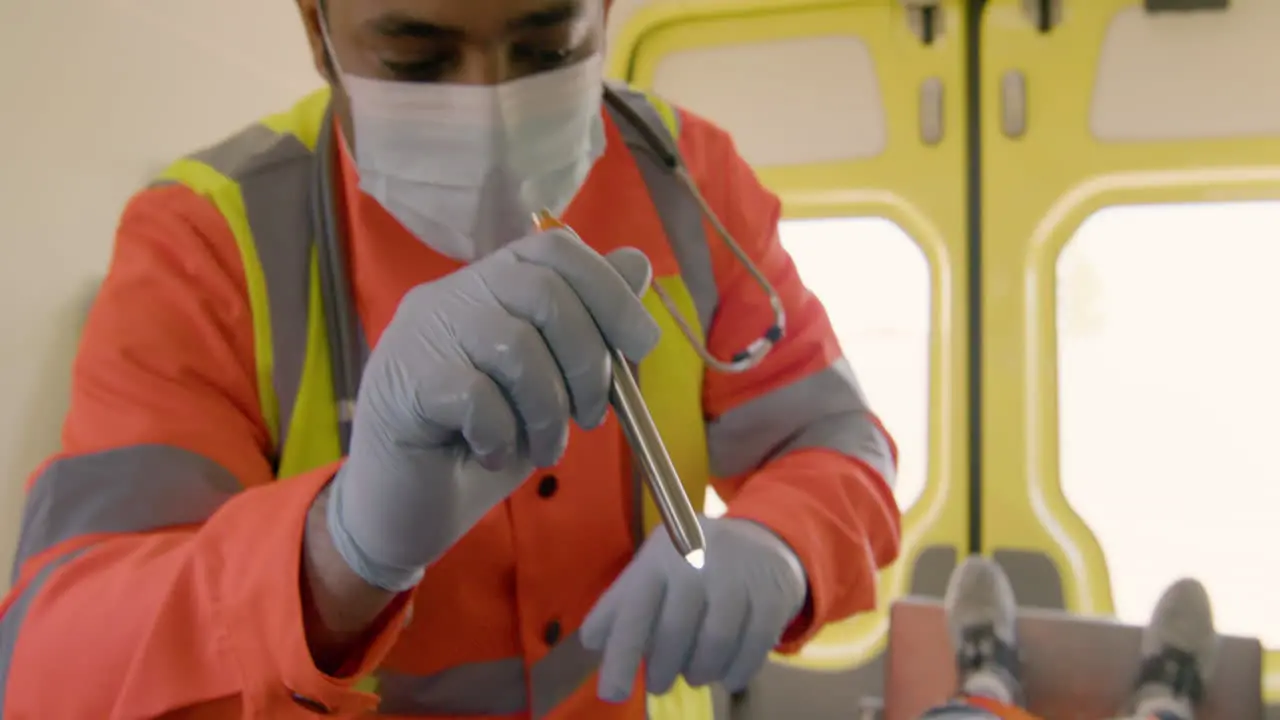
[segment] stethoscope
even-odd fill
[[[342,454],[347,454],[359,383],[368,356],[368,346],[353,301],[353,291],[342,248],[341,224],[338,214],[334,142],[322,141],[318,146],[316,169],[313,177],[312,214],[317,239],[321,297],[327,324]],[[606,85],[603,98],[617,115],[635,129],[664,168],[679,180],[699,207],[701,213],[768,298],[774,317],[773,324],[757,339],[726,361],[712,355],[666,291],[656,282],[651,286],[703,363],[714,371],[732,374],[742,373],[759,365],[785,334],[786,314],[781,300],[773,286],[738,243],[706,201],[675,148],[614,91]],[[325,115],[319,138],[332,138],[332,110]]]

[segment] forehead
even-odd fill
[[[603,0],[330,0],[337,22],[354,26],[368,26],[384,30],[398,26],[421,26],[470,35],[489,35],[524,26],[545,26],[563,23],[578,19],[603,6]]]

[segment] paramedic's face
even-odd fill
[[[361,76],[396,81],[430,83],[495,84],[572,64],[594,53],[603,41],[603,0],[299,0],[318,68],[331,81],[320,24],[320,5],[324,6],[331,38],[343,72]]]

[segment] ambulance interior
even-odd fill
[[[946,696],[951,660],[936,603],[956,562],[974,550],[995,555],[1029,611],[1032,680],[1086,708],[1105,703],[1113,657],[1136,651],[1136,633],[1165,585],[1184,575],[1200,579],[1212,593],[1219,630],[1236,638],[1210,693],[1224,698],[1214,717],[1280,717],[1280,567],[1270,554],[1280,547],[1280,481],[1275,450],[1280,433],[1280,241],[1280,1],[1259,0],[617,0],[610,21],[610,74],[721,123],[786,205],[782,236],[808,286],[823,300],[863,386],[901,449],[896,493],[905,517],[902,558],[880,576],[878,610],[830,627],[797,657],[776,658],[732,707],[735,718],[898,718]],[[4,0],[0,5],[0,122],[4,159],[0,175],[0,294],[5,308],[0,346],[0,556],[12,558],[27,475],[56,448],[79,327],[109,258],[113,228],[127,197],[168,161],[281,107],[318,85],[292,2],[252,0]]]

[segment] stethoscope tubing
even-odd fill
[[[354,306],[354,292],[343,252],[337,193],[335,158],[338,139],[333,132],[332,108],[326,112],[320,130],[311,201],[322,297],[327,327],[342,453],[348,452],[355,405],[364,363],[363,335]],[[658,283],[653,284],[653,290],[705,365],[714,371],[732,374],[744,372],[758,366],[786,333],[786,311],[774,287],[746,253],[707,202],[675,149],[614,91],[606,85],[604,92],[605,101],[641,135],[649,149],[689,192],[712,227],[768,298],[775,320],[763,335],[727,361],[715,357],[705,346],[672,299]]]

